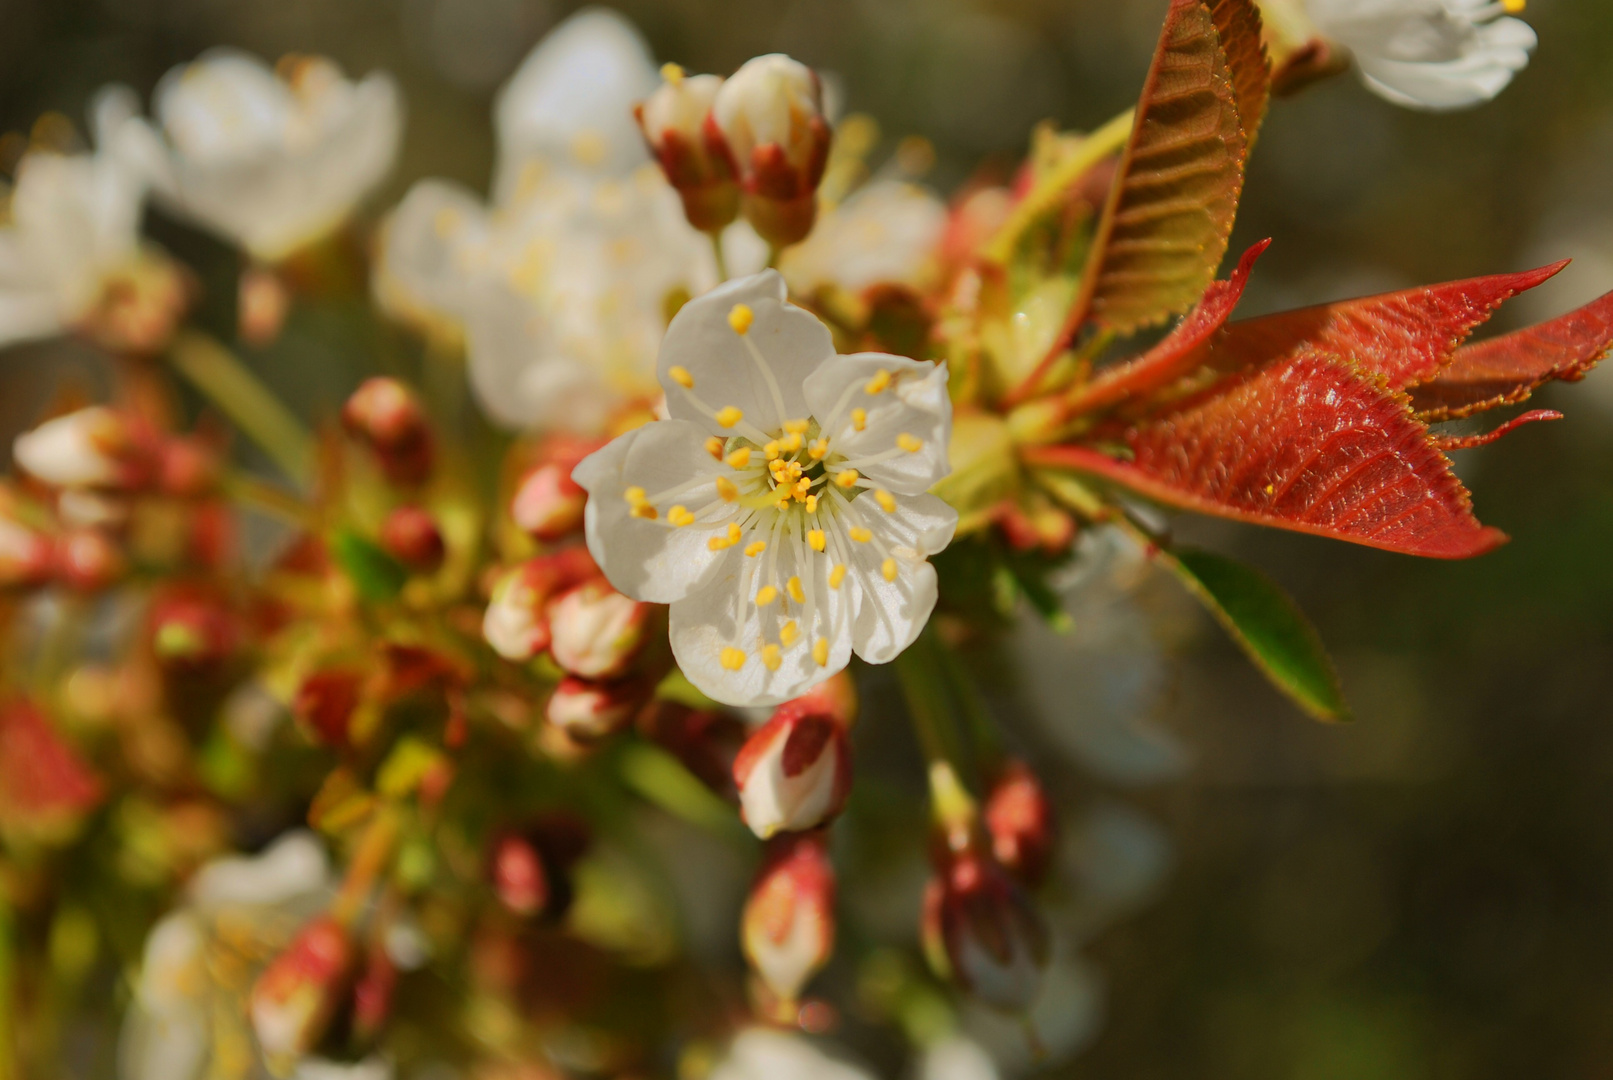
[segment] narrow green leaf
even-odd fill
[[[349,530],[341,530],[334,535],[331,542],[333,558],[354,583],[361,597],[369,602],[385,602],[395,598],[407,582],[409,574],[406,568],[373,542]]]
[[[673,755],[649,743],[633,741],[623,747],[619,761],[620,773],[627,786],[644,798],[685,821],[721,836],[736,838],[750,835],[740,821],[736,810],[693,775]]]
[[[1342,721],[1349,718],[1336,670],[1311,623],[1282,589],[1259,571],[1223,556],[1204,551],[1184,550],[1161,553],[1161,560],[1171,567],[1191,592],[1200,599],[1269,680],[1311,716],[1324,721]]]

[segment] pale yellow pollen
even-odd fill
[[[829,441],[826,436],[815,441],[810,445],[809,452],[813,460],[820,460],[827,455],[829,448]]]
[[[875,376],[871,378],[865,386],[865,392],[870,395],[876,395],[888,388],[892,380],[891,373],[887,370],[882,369]]]
[[[842,583],[847,573],[847,567],[843,564],[836,564],[831,571],[828,580],[831,589],[838,589]]]
[[[784,422],[784,431],[794,434],[804,434],[808,429],[811,421],[803,419],[795,419]]]
[[[723,453],[725,446],[725,440],[716,436],[710,436],[705,443],[705,449],[713,458],[719,461],[723,459]]]
[[[747,657],[744,651],[733,647],[724,647],[720,655],[720,662],[723,667],[731,671],[739,671],[743,666]]]
[[[769,671],[777,671],[781,665],[782,659],[781,651],[778,645],[768,644],[762,648],[760,655],[763,663]]]
[[[717,493],[724,501],[731,502],[735,501],[739,495],[738,487],[726,477],[718,476],[715,480],[715,486]]]
[[[686,389],[692,389],[694,385],[694,379],[691,373],[682,366],[674,365],[668,369],[668,376],[679,385]]]
[[[805,499],[805,509],[808,514],[816,514],[818,503],[818,495],[812,494]]]
[[[894,582],[897,577],[897,564],[894,558],[887,557],[882,563],[881,570],[882,575],[887,582]]]
[[[760,607],[765,607],[771,604],[778,598],[779,592],[776,587],[769,585],[761,588],[756,595],[756,604]]]
[[[754,314],[751,308],[743,304],[737,304],[729,311],[728,320],[729,324],[736,334],[745,335],[752,326],[754,319]]]
[[[750,447],[741,447],[728,454],[726,461],[729,466],[736,469],[743,469],[748,466],[752,452]]]
[[[767,442],[763,448],[764,455],[769,462],[774,461],[778,459],[780,455],[780,446],[777,440]]]
[[[807,534],[807,542],[812,549],[820,553],[826,551],[826,535],[822,529],[812,529]]]
[[[827,666],[830,650],[828,638],[819,637],[814,644],[812,656],[815,662],[821,667]]]
[[[845,469],[836,474],[834,478],[836,485],[842,488],[850,488],[856,485],[859,479],[859,473],[854,469]]]
[[[854,408],[851,412],[851,417],[853,425],[855,431],[861,432],[865,430],[867,421],[867,414],[865,409],[861,408]]]
[[[797,603],[805,603],[805,594],[799,576],[791,576],[786,583],[786,587],[789,595],[792,600]]]
[[[667,522],[676,527],[683,527],[694,523],[695,515],[682,505],[674,505],[667,513]]]
[[[744,554],[748,557],[755,557],[765,551],[767,546],[767,541],[758,539],[753,541],[744,548]]]
[[[870,530],[861,526],[849,528],[848,533],[849,537],[855,542],[860,543],[866,543],[872,540],[872,534]]]
[[[715,418],[717,423],[724,428],[733,428],[743,420],[743,412],[738,407],[730,405],[723,408],[717,412]]]
[[[662,65],[660,73],[665,81],[675,86],[681,83],[685,77],[685,71],[679,64],[669,62]]]
[[[882,489],[874,491],[874,497],[879,506],[887,513],[894,513],[897,505],[894,496],[889,492]]]
[[[780,629],[780,638],[783,645],[787,647],[793,644],[799,634],[799,629],[796,621],[790,620],[783,625]]]
[[[924,444],[922,440],[909,433],[905,433],[898,434],[897,441],[898,447],[904,451],[911,453],[915,453],[922,449]]]

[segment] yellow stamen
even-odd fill
[[[655,507],[646,502],[633,505],[630,512],[631,516],[638,518],[649,520],[654,520],[658,518],[658,513]]]
[[[847,531],[849,536],[853,541],[860,543],[868,543],[872,538],[872,534],[869,529],[862,527],[853,527]]]
[[[877,395],[889,387],[892,377],[890,371],[881,369],[865,386],[865,392],[870,395]]]
[[[855,431],[860,432],[865,431],[867,420],[867,414],[865,409],[861,408],[855,408],[851,410],[851,417],[853,425]]]
[[[805,594],[800,580],[798,576],[791,576],[786,583],[786,587],[789,595],[792,600],[797,603],[805,603]]]
[[[819,529],[812,529],[807,534],[807,540],[810,547],[814,550],[820,553],[826,551],[826,536],[823,530]]]
[[[808,429],[810,425],[810,421],[803,419],[798,419],[794,420],[789,420],[784,423],[784,431],[794,434],[804,434]]]
[[[725,445],[725,441],[719,437],[715,436],[710,436],[705,443],[705,447],[708,453],[716,460],[722,460]]]
[[[736,334],[745,335],[752,326],[754,319],[754,313],[747,305],[737,304],[730,311],[728,317],[729,324]]]
[[[631,505],[637,506],[643,504],[646,500],[647,494],[644,488],[639,486],[633,486],[626,489],[623,494],[624,499]]]
[[[895,559],[888,557],[883,561],[881,568],[882,575],[887,582],[894,582],[897,577],[897,565]]]
[[[682,505],[675,505],[667,512],[667,522],[676,527],[683,527],[693,523],[695,519],[695,515]]]
[[[685,367],[674,365],[668,369],[668,376],[675,382],[686,389],[692,389],[694,385],[694,377]]]
[[[827,437],[823,437],[813,442],[810,447],[809,452],[813,460],[820,460],[827,455],[829,447],[829,441]]]
[[[764,665],[771,671],[777,671],[781,665],[782,658],[779,646],[774,644],[766,644],[761,651],[761,658]]]
[[[731,671],[739,671],[743,666],[747,656],[742,650],[732,647],[725,647],[720,654],[720,662],[723,667]]]
[[[675,86],[681,83],[685,76],[685,71],[679,64],[669,62],[662,65],[660,73],[665,81]]]
[[[777,460],[780,455],[780,447],[778,441],[774,440],[768,442],[763,448],[766,459],[770,462]]]
[[[831,589],[838,589],[842,583],[847,573],[847,567],[843,564],[836,564],[831,571],[828,580]]]
[[[742,447],[730,453],[726,459],[729,466],[736,469],[745,469],[749,464],[752,451],[750,447]]]
[[[908,433],[903,432],[897,438],[897,444],[899,448],[907,452],[912,453],[918,452],[924,445],[922,440]]]
[[[756,596],[756,604],[760,607],[766,607],[775,601],[778,597],[779,593],[776,587],[769,585],[760,589]]]
[[[803,477],[796,481],[794,491],[796,499],[803,502],[808,498],[812,482],[809,478]]]
[[[787,494],[774,502],[775,509],[782,512],[788,510],[790,506],[790,499]]]
[[[767,541],[758,539],[753,541],[744,548],[744,554],[748,557],[755,557],[765,551],[767,546]]]
[[[829,655],[829,642],[827,638],[821,637],[814,644],[812,653],[814,661],[821,667],[827,666]]]
[[[718,424],[725,428],[733,428],[743,420],[743,413],[739,408],[730,405],[723,408],[717,412],[715,418]]]
[[[801,448],[803,441],[801,434],[792,432],[779,441],[780,446],[784,449],[793,453]]]
[[[790,647],[799,635],[799,629],[797,624],[794,620],[790,620],[783,625],[780,630],[780,637],[782,644],[786,647]]]
[[[896,509],[896,501],[892,495],[887,491],[881,489],[874,492],[875,499],[879,506],[887,513],[894,513]]]
[[[859,479],[859,473],[854,469],[845,469],[835,475],[834,480],[837,486],[848,489],[856,485]]]
[[[806,512],[809,514],[816,514],[818,503],[818,495],[812,494],[807,496],[805,503]]]
[[[726,477],[718,476],[715,481],[715,487],[719,497],[728,502],[733,502],[738,498],[739,492],[736,485]]]
[[[1523,13],[1526,8],[1526,0],[1501,0],[1503,8],[1509,15],[1518,15]]]

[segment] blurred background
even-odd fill
[[[1613,1076],[1613,486],[1613,369],[1575,386],[1549,386],[1538,403],[1569,415],[1458,457],[1482,518],[1515,538],[1501,552],[1470,564],[1440,565],[1313,539],[1181,519],[1178,534],[1260,565],[1297,595],[1339,662],[1357,718],[1348,726],[1321,728],[1287,705],[1203,619],[1175,637],[1154,720],[1180,745],[1185,769],[1120,794],[1162,826],[1173,855],[1149,905],[1087,946],[1104,986],[1102,1027],[1067,1076],[1282,1078]],[[1574,258],[1574,267],[1499,315],[1500,328],[1548,317],[1613,288],[1613,11],[1605,0],[1533,0],[1527,14],[1542,39],[1532,65],[1495,104],[1450,117],[1412,114],[1375,99],[1347,75],[1273,107],[1253,163],[1233,250],[1273,236],[1241,314]],[[700,71],[729,71],[753,54],[782,50],[836,75],[848,109],[876,116],[888,140],[925,134],[938,151],[930,182],[949,192],[981,167],[1010,168],[1038,120],[1084,129],[1134,100],[1166,3],[1152,0],[623,0],[661,57]],[[81,124],[87,99],[104,82],[124,81],[145,95],[168,68],[218,44],[276,57],[292,50],[330,54],[353,74],[386,67],[402,81],[410,113],[403,157],[376,206],[389,205],[419,176],[450,176],[485,191],[491,159],[490,98],[533,43],[576,4],[547,0],[0,0],[0,131],[25,136],[40,114],[56,111]],[[54,343],[0,351],[0,444],[6,447],[64,375],[94,382],[97,367],[83,346]],[[293,324],[272,381],[306,406],[336,402],[366,366],[339,340]],[[1025,687],[1057,725],[1059,704],[1083,694],[1082,668],[1070,665]],[[207,259],[203,240],[153,228],[181,257]],[[1074,604],[1075,625],[1107,617]]]

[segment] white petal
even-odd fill
[[[776,271],[770,270],[750,277],[733,280],[684,305],[668,327],[657,362],[657,374],[667,394],[669,412],[675,417],[697,422],[714,434],[731,435],[691,401],[667,372],[676,365],[693,375],[693,393],[715,411],[734,405],[743,412],[745,422],[766,433],[779,432],[785,420],[806,418],[809,412],[802,382],[835,353],[829,328],[809,312],[787,302],[785,281]],[[745,336],[738,334],[728,320],[737,304],[747,306],[754,317]]]
[[[918,185],[892,180],[875,180],[863,186],[833,210],[823,214],[807,239],[785,251],[780,268],[796,294],[806,295],[827,284],[858,293],[875,284],[890,283],[922,288],[929,284],[938,268],[939,245],[948,220],[945,202]]]
[[[214,860],[203,867],[192,880],[190,887],[191,898],[198,907],[205,909],[237,904],[278,905],[329,887],[331,878],[328,858],[322,844],[311,831],[300,829],[283,835],[256,857],[234,856]]]
[[[757,1027],[744,1030],[735,1036],[725,1058],[712,1069],[709,1080],[874,1080],[874,1073],[824,1052],[822,1043],[786,1031]]]
[[[516,294],[502,279],[478,282],[467,300],[467,372],[474,395],[485,413],[498,425],[515,431],[550,426],[587,434],[599,428],[618,398],[586,363],[563,350],[554,327],[527,297]]]
[[[805,392],[813,413],[831,439],[831,452],[856,461],[897,452],[891,457],[857,469],[872,485],[902,494],[917,495],[926,491],[950,472],[947,450],[951,427],[951,404],[947,389],[947,366],[876,353],[841,355],[824,364],[807,381]],[[877,394],[867,394],[866,387],[881,371],[891,374],[892,384]],[[908,434],[923,443],[916,452],[901,451],[897,439]],[[866,429],[858,433],[849,418],[856,407],[866,411]]]
[[[849,577],[855,582],[857,600],[853,642],[857,655],[871,663],[885,663],[895,658],[913,642],[928,620],[938,597],[936,573],[925,557],[946,548],[957,524],[957,512],[937,497],[925,494],[916,496],[895,495],[896,510],[886,513],[867,494],[854,501],[855,516],[874,534],[874,541],[860,544],[843,535],[837,538],[848,558]],[[885,580],[883,559],[893,559],[896,571],[895,581]]]
[[[634,517],[624,494],[631,487],[642,487],[648,496],[733,473],[706,453],[703,433],[692,424],[676,421],[656,421],[627,433],[580,462],[572,477],[590,493],[584,519],[589,550],[615,589],[635,599],[655,603],[673,603],[706,585],[728,552],[710,550],[707,542],[721,531],[701,523],[679,528],[667,524],[665,510],[678,503],[695,512],[716,498],[711,485],[659,502],[660,517],[652,521]],[[732,513],[724,503],[716,513],[726,520]]]
[[[1364,82],[1382,97],[1406,107],[1439,110],[1458,109],[1480,104],[1496,97],[1529,62],[1529,53],[1537,41],[1533,29],[1518,19],[1503,19],[1478,28],[1479,40],[1475,46],[1459,58],[1441,62],[1410,62],[1357,53]]]
[[[416,183],[388,218],[381,235],[381,250],[374,269],[374,291],[379,304],[392,315],[417,323],[441,322],[456,325],[464,321],[471,279],[479,260],[485,257],[488,223],[480,199],[460,184],[430,178]]]

